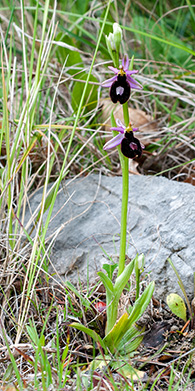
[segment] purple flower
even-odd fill
[[[113,127],[110,129],[119,132],[119,134],[107,142],[104,146],[104,150],[108,150],[117,146],[121,143],[121,153],[128,158],[134,159],[136,157],[140,157],[142,154],[142,150],[144,149],[144,145],[136,138],[134,136],[133,132],[139,129],[137,128],[132,128],[130,123],[128,127],[125,127],[119,119],[117,119],[116,122],[118,126],[117,127]]]
[[[109,79],[102,83],[103,88],[104,87],[110,87],[110,96],[113,103],[117,103],[119,100],[120,104],[124,104],[129,99],[131,91],[131,88],[136,89],[142,89],[142,86],[130,76],[133,74],[135,74],[139,71],[134,70],[130,71],[128,70],[129,66],[129,61],[128,57],[124,57],[122,61],[122,66],[119,67],[119,69],[109,66],[108,68],[115,73],[115,76]]]

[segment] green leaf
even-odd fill
[[[9,384],[14,375],[14,371],[12,363],[10,363],[7,367],[3,375],[2,382],[2,383],[5,382],[9,382]],[[7,388],[7,391],[9,391],[9,388]],[[3,387],[2,390],[3,391]]]
[[[37,347],[39,343],[39,339],[36,328],[35,329],[32,325],[28,326],[30,325],[26,325],[26,329],[33,343],[34,343]]]
[[[77,11],[77,12],[83,15],[86,11],[89,0],[76,0],[76,5],[75,3]]]
[[[39,339],[39,346],[45,346],[45,336],[42,334]]]
[[[131,326],[124,335],[118,345],[118,352],[122,355],[126,355],[134,351],[136,351],[143,339],[143,336],[144,328],[140,328],[137,326]]]
[[[103,340],[101,338],[95,331],[90,329],[79,323],[73,322],[70,326],[75,328],[85,333],[91,337],[95,342],[99,342],[102,348],[104,349],[105,353],[107,353],[107,349],[105,344]]]
[[[56,45],[56,55],[59,62],[63,65],[66,59],[66,70],[70,75],[74,75],[79,70],[75,68],[77,67],[76,66],[82,67],[83,66],[83,62],[80,55],[77,51],[71,50],[67,48],[60,46]],[[59,33],[56,38],[56,41],[59,41],[69,45],[73,47],[73,49],[75,45],[72,39],[66,34]],[[70,68],[72,69],[67,69]]]
[[[146,373],[135,368],[128,363],[126,357],[119,357],[118,360],[113,360],[111,364],[110,364],[112,368],[122,375],[125,379],[129,379],[133,382],[143,381],[146,376]]]
[[[68,350],[69,348],[68,343],[63,351],[62,356],[61,360],[62,358],[62,361],[66,361],[65,360],[68,354]]]
[[[152,297],[154,290],[155,285],[154,282],[151,282],[140,297],[136,300],[129,316],[129,327],[131,327],[140,317],[144,312],[148,305]]]
[[[125,268],[123,272],[118,276],[115,282],[114,288],[114,292],[115,294],[116,300],[120,298],[121,294],[129,279],[133,271],[134,265],[134,260],[132,260]]]
[[[116,263],[114,264],[105,264],[104,263],[103,268],[107,273],[109,278],[112,279],[113,273],[116,268],[117,268],[118,264]]]
[[[130,378],[133,381],[143,380],[145,376],[145,372],[139,370],[132,367],[128,362],[128,357],[122,356],[122,355],[118,357],[114,356],[113,360],[110,355],[105,355],[103,356],[100,354],[90,363],[89,368],[93,368],[93,371],[97,369],[97,368],[100,370],[105,371],[105,367],[110,367],[115,371],[116,371],[126,378]],[[84,372],[82,372],[81,377],[83,373]]]
[[[191,306],[185,289],[184,285],[180,276],[179,275],[179,274],[172,261],[169,257],[168,260],[168,261],[173,269],[178,279],[178,283],[181,289],[184,296],[185,300],[187,304],[188,309],[191,319],[193,316]]]
[[[99,276],[106,289],[106,291],[108,291],[113,294],[114,292],[114,288],[112,282],[108,276],[104,273],[100,271],[100,272],[97,273]]]
[[[105,335],[104,341],[106,345],[110,350],[113,353],[115,349],[118,349],[119,344],[121,340],[124,336],[127,331],[140,317],[144,312],[148,305],[152,297],[152,296],[154,289],[154,282],[151,282],[140,297],[141,298],[137,299],[131,311],[131,314],[129,315],[126,313],[123,315],[121,317],[118,321],[106,336]]]
[[[96,36],[90,33],[89,32],[89,31],[82,28],[81,25],[77,25],[78,31],[76,34],[71,31],[67,29],[63,26],[62,29],[64,31],[72,38],[75,44],[75,47],[79,47],[81,42],[82,46],[86,45],[89,47],[88,50],[93,49],[95,50],[96,46]],[[100,53],[105,53],[107,52],[103,45],[101,44],[100,43],[99,50],[102,52]],[[94,41],[95,43],[95,44],[93,43]],[[84,37],[85,35],[85,39]]]
[[[84,113],[88,112],[92,110],[96,107],[97,101],[97,93],[98,85],[94,84],[93,83],[98,83],[98,80],[92,75],[90,75],[89,82],[93,82],[91,83],[93,84],[88,84],[84,97],[85,107]],[[83,92],[85,84],[85,80],[86,80],[88,76],[86,73],[83,73],[79,75],[79,79],[82,81],[75,82],[74,85],[72,92],[71,101],[73,109],[76,112],[79,106]]]
[[[89,365],[88,369],[91,368],[94,370],[96,370],[98,367],[100,370],[104,370],[106,364],[109,365],[109,363],[110,363],[112,359],[110,355],[104,355],[104,356],[100,354],[101,355],[96,356],[96,357]]]
[[[118,345],[120,341],[128,329],[128,314],[126,311],[120,318],[111,330],[105,337],[103,340],[104,342],[111,352],[112,353],[116,350],[114,349],[118,350]]]
[[[183,299],[177,294],[173,293],[172,293],[167,296],[167,304],[168,306],[175,315],[182,319],[186,322],[186,306]]]

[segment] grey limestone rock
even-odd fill
[[[145,272],[151,272],[151,279],[155,279],[157,296],[165,298],[166,294],[172,292],[182,293],[177,283],[177,278],[166,258],[171,258],[181,277],[188,294],[191,298],[193,294],[193,275],[195,268],[195,190],[192,185],[168,180],[164,177],[142,176],[130,175],[129,209],[128,216],[128,233],[127,237],[128,243],[127,255],[132,258],[138,253],[144,253],[146,262]],[[92,174],[86,177],[66,182],[64,187],[60,191],[57,197],[47,235],[48,239],[57,229],[62,230],[55,239],[51,254],[51,260],[60,276],[64,279],[68,279],[75,283],[80,279],[83,283],[95,281],[97,271],[101,269],[102,265],[108,262],[107,254],[116,260],[119,252],[120,238],[120,225],[122,182],[122,177],[109,177]],[[31,199],[31,214],[41,201],[42,189],[39,189]],[[26,222],[30,220],[30,210],[26,216]],[[49,272],[53,272],[52,265]]]

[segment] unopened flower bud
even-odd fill
[[[116,51],[116,47],[114,38],[114,34],[113,33],[109,33],[108,37],[107,38],[110,45],[111,49],[112,50]]]
[[[112,33],[109,33],[108,37],[107,35],[106,37],[106,41],[107,47],[109,54],[113,61],[114,63],[114,57],[113,52],[117,51],[116,50],[115,44],[114,41],[114,37]]]
[[[122,38],[122,30],[119,25],[118,23],[114,23],[113,26],[113,35],[115,46],[116,49],[115,49],[118,53],[120,50],[120,46]]]
[[[144,268],[145,260],[145,259],[143,252],[142,254],[138,255],[137,261],[138,269],[141,270]]]

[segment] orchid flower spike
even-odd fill
[[[139,129],[137,128],[132,128],[131,124],[130,123],[126,128],[118,118],[116,122],[118,126],[117,127],[113,127],[110,129],[119,132],[119,134],[107,142],[104,146],[103,150],[108,150],[115,147],[119,145],[121,145],[121,153],[128,158],[134,159],[135,157],[139,158],[142,154],[142,150],[144,149],[144,145],[136,138],[134,136],[133,132],[137,131]]]
[[[133,74],[135,74],[139,71],[135,70],[128,70],[129,68],[129,61],[128,57],[125,56],[122,61],[122,65],[118,69],[111,66],[107,67],[116,74],[115,75],[115,76],[109,79],[102,83],[103,88],[104,87],[110,87],[110,97],[113,103],[117,103],[118,100],[120,104],[123,104],[128,101],[131,92],[131,88],[136,89],[142,89],[142,86],[130,76]]]

